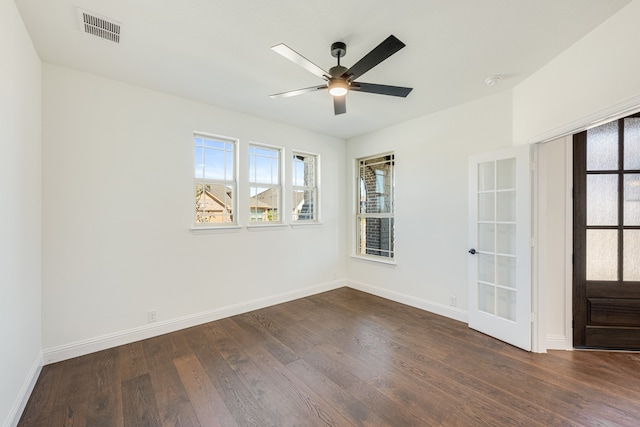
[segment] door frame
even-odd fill
[[[539,244],[534,253],[534,263],[532,289],[536,297],[531,301],[537,305],[531,310],[537,314],[537,320],[534,324],[533,345],[533,351],[543,353],[550,349],[557,350],[573,350],[573,266],[572,262],[573,228],[572,212],[573,208],[573,152],[572,143],[567,143],[565,147],[566,203],[565,228],[565,274],[564,285],[565,306],[564,321],[564,335],[547,335],[547,314],[536,310],[540,307],[544,307],[548,284],[538,280],[542,274],[537,263],[541,248]],[[534,145],[544,144],[565,138],[571,140],[574,134],[629,115],[640,112],[640,96],[636,96],[622,102],[597,111],[530,138],[527,142]],[[533,200],[535,205],[540,198],[544,189],[540,187],[533,189]],[[535,222],[542,208],[539,203],[532,209]],[[544,163],[539,163],[538,167],[539,171],[545,167]],[[538,223],[534,222],[534,230],[538,231]]]

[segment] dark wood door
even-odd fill
[[[640,115],[634,115],[605,124],[574,135],[574,283],[573,287],[574,347],[587,348],[626,349],[640,350]]]

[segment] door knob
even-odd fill
[[[476,250],[473,248],[468,251],[468,252],[473,255],[476,254]]]

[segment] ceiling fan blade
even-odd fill
[[[406,97],[413,89],[413,88],[394,86],[365,83],[359,82],[355,82],[350,85],[350,90],[377,94],[394,96],[401,97]]]
[[[334,108],[334,114],[337,115],[346,113],[346,96],[333,96]]]
[[[307,59],[295,51],[284,44],[279,44],[271,47],[272,50],[314,74],[324,79],[328,79],[330,77],[329,73],[325,71],[318,66]]]
[[[275,94],[270,95],[271,98],[281,98],[290,97],[313,92],[324,89],[327,89],[327,85],[319,85],[321,86],[317,86],[300,89],[281,93]]]
[[[367,54],[349,69],[343,73],[341,77],[349,78],[350,81],[353,81],[404,47],[406,45],[394,36],[392,34],[375,48]]]

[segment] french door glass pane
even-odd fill
[[[479,310],[483,311],[490,314],[495,314],[495,287],[493,286],[480,283],[478,286],[478,306]]]
[[[617,259],[618,255],[618,230],[592,230],[586,230],[586,280],[618,280],[618,263]]]
[[[494,255],[484,254],[479,254],[478,259],[478,280],[489,283],[495,283],[495,266]]]
[[[486,252],[495,252],[495,224],[479,224],[478,227],[479,236],[478,237],[478,250]]]
[[[497,161],[497,190],[506,189],[514,189],[516,186],[516,160],[517,159],[513,158],[506,159]]]
[[[624,174],[624,225],[640,225],[640,174]]]
[[[514,257],[496,256],[496,271],[497,279],[496,283],[501,286],[505,286],[511,288],[516,288],[516,258]]]
[[[515,255],[516,247],[516,224],[497,224],[497,236],[496,251],[497,253]]]
[[[640,230],[625,230],[623,236],[623,281],[640,281],[640,263],[638,254],[640,254]]]
[[[618,175],[610,174],[604,175],[587,175],[587,225],[591,226],[598,225],[618,225]]]
[[[482,193],[478,195],[478,217],[479,221],[495,221],[495,193]]]
[[[496,193],[497,198],[496,217],[498,221],[516,221],[516,191],[505,191]]]
[[[624,168],[627,170],[640,170],[640,118],[633,117],[624,119]]]
[[[498,316],[509,320],[516,321],[516,292],[511,290],[498,288],[497,291],[497,314]]]
[[[591,129],[587,130],[587,171],[602,170],[614,170],[618,168],[618,122],[614,121]]]
[[[478,165],[478,190],[483,191],[494,190],[495,186],[495,166],[494,162],[486,162]]]

